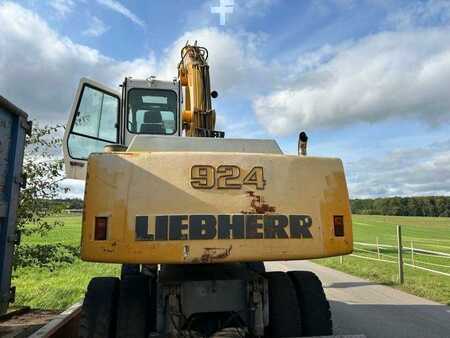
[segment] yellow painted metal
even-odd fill
[[[195,45],[187,45],[181,49],[181,60],[178,66],[178,74],[180,82],[184,89],[184,110],[181,115],[182,117],[183,127],[186,131],[186,136],[201,136],[201,131],[198,129],[213,131],[215,127],[215,112],[212,108],[211,101],[211,96],[209,67],[207,63],[207,57],[208,53],[206,48]]]
[[[134,263],[182,263],[283,260],[304,259],[341,255],[351,253],[353,248],[352,225],[348,194],[342,162],[338,159],[265,154],[185,152],[124,152],[120,153],[100,153],[91,155],[88,162],[83,220],[81,255],[83,260],[99,262]],[[173,215],[262,213],[255,210],[255,197],[266,204],[265,212],[271,214],[296,215],[309,215],[312,219],[310,230],[313,238],[233,239],[146,241],[137,241],[135,233],[136,216]],[[194,189],[191,185],[191,168],[197,165],[209,165],[216,168],[222,165],[238,165],[244,177],[255,165],[263,168],[266,185],[261,191],[252,186],[243,186],[239,189]],[[94,217],[108,217],[108,234],[106,241],[94,241]],[[333,218],[336,214],[344,217],[344,237],[336,237],[334,233]]]

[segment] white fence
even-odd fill
[[[418,269],[450,277],[450,253],[422,249],[414,246],[414,241],[410,241],[410,246],[405,248],[402,244],[401,235],[401,228],[400,230],[400,235],[397,239],[399,244],[397,245],[380,244],[377,237],[376,239],[376,243],[354,242],[354,253],[349,256],[351,256],[363,259],[389,263],[398,264],[399,268],[399,279],[402,284],[403,278],[403,265],[416,269]],[[435,258],[438,261],[429,261]]]

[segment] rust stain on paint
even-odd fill
[[[223,259],[227,257],[231,254],[232,248],[231,244],[229,248],[204,248],[204,250],[202,255],[200,259],[201,263],[211,263],[215,260],[218,260]]]
[[[241,212],[244,214],[266,214],[275,212],[276,210],[275,206],[272,206],[265,202],[264,197],[260,195],[256,195],[254,191],[247,191],[246,193],[247,195],[250,199],[250,210],[244,211]]]

